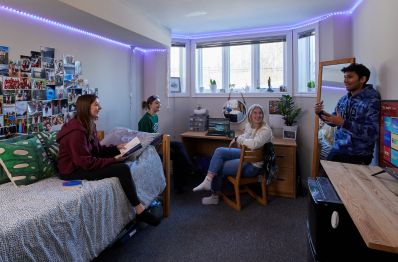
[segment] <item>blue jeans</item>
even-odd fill
[[[239,165],[241,149],[235,148],[229,148],[221,147],[216,149],[212,157],[208,171],[209,172],[215,175],[212,181],[211,189],[215,192],[221,191],[222,185],[227,176],[236,176],[237,170]],[[243,167],[242,173],[242,177],[254,177],[258,175],[260,168],[254,166],[250,163],[245,163]]]

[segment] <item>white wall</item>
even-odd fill
[[[102,106],[103,107],[98,124],[98,129],[103,129],[107,131],[114,126],[130,126],[130,120],[132,116],[130,109],[130,100],[129,96],[130,90],[129,80],[130,68],[130,58],[129,51],[130,49],[94,39],[83,35],[62,30],[25,17],[14,15],[0,10],[0,45],[9,46],[9,57],[14,60],[19,59],[19,55],[30,55],[30,50],[39,51],[41,46],[55,48],[55,58],[61,58],[63,54],[74,55],[76,60],[81,61],[82,65],[83,74],[82,78],[88,79],[91,87],[98,88]]]
[[[375,84],[379,91],[382,99],[390,99],[388,100],[398,99],[397,85],[398,81],[398,54],[397,50],[398,34],[397,28],[398,22],[398,18],[396,11],[398,8],[398,1],[388,0],[382,0],[376,1],[368,0],[364,0],[353,15],[353,51],[357,61],[366,65],[371,71],[370,83]]]

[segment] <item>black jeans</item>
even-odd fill
[[[182,187],[185,183],[185,176],[191,173],[194,169],[193,163],[192,162],[182,142],[176,141],[171,141],[170,144],[170,152],[173,168],[173,179],[175,188],[177,188],[181,189]]]
[[[327,158],[328,161],[332,161],[339,162],[355,164],[363,164],[368,165],[371,163],[373,156],[374,155],[354,155],[342,154],[332,149]]]
[[[131,204],[135,207],[141,203],[137,195],[135,185],[131,175],[129,166],[124,163],[116,163],[106,167],[94,170],[82,170],[80,169],[70,174],[66,175],[59,175],[62,180],[75,180],[79,179],[90,180],[100,180],[105,178],[116,177],[119,179],[121,185],[123,190]]]

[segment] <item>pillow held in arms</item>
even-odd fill
[[[137,131],[122,127],[116,127],[105,135],[104,139],[101,142],[102,145],[118,145],[122,143],[126,143],[133,139],[133,138],[138,137],[142,146],[142,148],[133,153],[128,159],[130,160],[134,160],[139,157],[139,156],[145,149],[149,145],[154,145],[161,139],[162,135],[159,133],[150,133]]]
[[[49,177],[53,175],[55,171],[53,166],[45,151],[44,150],[42,145],[38,139],[34,137],[29,139],[8,144],[0,144],[0,165],[1,165],[11,181],[15,186],[31,184],[41,179]]]
[[[56,141],[56,136],[58,132],[59,131],[48,132],[42,131],[35,134],[35,135],[40,141],[48,157],[54,165],[55,168],[57,165],[57,161],[59,150],[59,145]]]
[[[29,135],[15,135],[11,137],[4,137],[0,138],[0,148],[2,144],[8,144],[23,140],[28,139],[26,138],[32,137]],[[2,184],[10,182],[10,180],[4,170],[0,166],[0,184]]]

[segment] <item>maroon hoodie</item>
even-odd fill
[[[96,135],[96,130],[94,127],[94,138],[90,142],[88,132],[76,118],[74,118],[64,125],[58,133],[56,139],[59,144],[58,167],[60,175],[66,175],[70,174],[79,169],[86,170],[93,170],[108,166],[109,165],[118,162],[114,157],[120,153],[116,146],[101,146]]]

